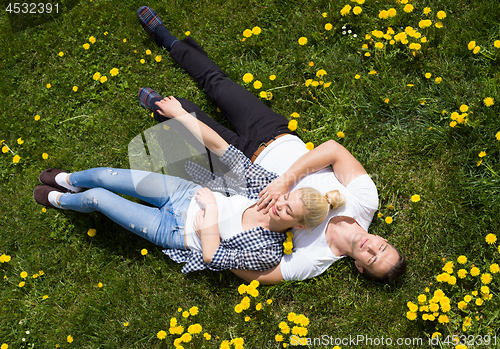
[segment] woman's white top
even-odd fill
[[[294,229],[293,246],[293,253],[283,256],[280,265],[283,280],[301,280],[314,277],[321,274],[334,262],[344,257],[334,255],[327,244],[325,232],[329,219],[338,216],[346,216],[355,219],[361,227],[367,230],[378,207],[378,193],[375,185],[369,175],[363,175],[354,179],[346,186],[342,185],[335,175],[330,167],[308,175],[295,184],[292,190],[307,187],[315,188],[324,194],[331,190],[337,190],[345,196],[346,203],[343,207],[332,210],[325,221],[310,231]],[[294,135],[288,135],[279,138],[268,146],[257,158],[255,162],[268,170],[281,175],[301,156],[309,151],[305,146],[304,142]]]

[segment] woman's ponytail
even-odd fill
[[[335,209],[341,207],[345,204],[345,197],[337,190],[330,191],[323,196],[318,190],[311,188],[301,188],[301,199],[305,208],[305,213],[301,223],[308,229],[309,229],[319,224],[326,219],[330,209]]]

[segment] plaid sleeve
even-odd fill
[[[283,253],[283,243],[286,238],[286,234],[268,231],[260,227],[256,227],[223,241],[215,253],[207,267],[212,270],[235,269],[264,271],[273,267],[280,263]]]
[[[265,169],[261,166],[257,164],[253,164],[242,152],[230,144],[228,148],[224,153],[220,159],[222,163],[226,164],[238,177],[246,180],[247,192],[247,197],[254,199],[258,199],[258,195],[262,189],[263,189],[273,180],[278,177],[278,175]]]

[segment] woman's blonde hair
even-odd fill
[[[304,205],[306,211],[300,224],[303,224],[307,230],[319,224],[325,220],[330,210],[341,207],[345,204],[345,197],[337,190],[330,191],[323,195],[318,190],[311,188],[301,188],[301,199]]]

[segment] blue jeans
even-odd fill
[[[67,193],[60,196],[59,203],[64,208],[86,213],[96,211],[101,212],[118,224],[123,227],[159,246],[171,249],[186,249],[184,241],[184,230],[187,210],[192,199],[201,186],[189,181],[176,177],[143,171],[106,168],[96,168],[70,174],[69,182],[75,187],[93,188],[80,193],[72,194]],[[135,197],[157,207],[150,207],[133,202],[111,192],[111,191]]]

